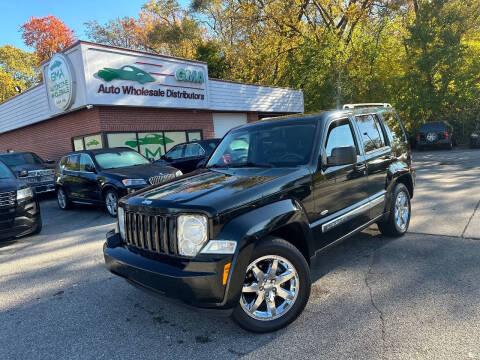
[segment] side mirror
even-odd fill
[[[46,159],[45,162],[47,164],[54,164],[55,162],[55,161],[50,159]]]
[[[86,164],[85,167],[85,171],[88,172],[95,173],[96,171],[95,172],[95,167],[90,164]]]
[[[197,163],[197,164],[196,168],[198,169],[200,168],[204,168],[206,164],[206,160],[205,158],[201,160]]]
[[[156,162],[154,161],[156,160],[152,157],[147,159],[152,163]]]
[[[28,171],[26,170],[21,170],[18,174],[19,177],[28,177]]]
[[[353,164],[357,162],[357,152],[355,146],[344,146],[338,147],[332,149],[331,155],[327,159],[327,166],[337,166],[344,165]]]

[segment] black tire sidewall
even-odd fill
[[[390,208],[391,213],[391,217],[394,233],[395,235],[400,236],[404,234],[408,231],[409,225],[411,218],[411,205],[409,192],[405,185],[401,183],[400,183],[396,185],[392,200],[391,209]],[[399,228],[395,220],[395,203],[398,196],[401,192],[404,192],[406,196],[408,204],[408,208],[409,212],[408,221],[405,230]]]
[[[274,320],[268,321],[257,320],[246,314],[240,304],[240,299],[232,315],[233,319],[243,328],[249,331],[261,333],[274,331],[283,328],[295,320],[303,311],[309,298],[311,286],[310,270],[307,262],[299,250],[285,240],[277,238],[270,238],[261,242],[254,251],[253,255],[249,262],[249,264],[258,258],[268,255],[276,255],[281,256],[290,261],[297,271],[299,279],[299,292],[296,300],[292,308],[284,315]]]
[[[118,213],[118,204],[119,198],[118,193],[117,191],[113,189],[110,189],[106,191],[104,197],[105,204],[105,208],[108,214],[112,217],[116,218]],[[115,194],[117,202],[117,214],[112,214],[108,209],[106,202],[107,197],[109,193],[111,193]]]
[[[69,207],[69,200],[65,191],[62,187],[59,187],[57,190],[57,203],[60,209],[65,210],[67,210]],[[63,208],[60,204],[60,202],[58,196],[59,192],[63,192],[65,199],[65,205]]]

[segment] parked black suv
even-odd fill
[[[17,175],[22,177],[25,181],[29,183],[33,190],[38,194],[40,193],[53,192],[55,189],[54,183],[53,168],[54,160],[43,160],[36,154],[32,152],[13,152],[11,153],[6,153],[0,154],[0,160],[9,166]]]
[[[182,178],[157,187],[148,188],[121,200],[119,204],[117,230],[109,232],[104,248],[107,269],[137,285],[200,307],[231,310],[234,321],[246,329],[257,332],[273,331],[289,324],[303,311],[309,297],[311,281],[309,265],[313,256],[376,222],[382,234],[401,236],[407,231],[411,215],[410,200],[413,195],[415,175],[403,126],[391,106],[368,106],[364,104],[360,109],[351,104],[340,110],[313,115],[299,115],[267,119],[231,130],[224,138],[210,158],[205,169],[200,169]]]
[[[55,170],[55,176],[58,205],[63,210],[69,209],[73,203],[105,205],[108,212],[111,216],[117,217],[117,205],[119,197],[154,184],[160,184],[181,175],[181,171],[171,167],[153,164],[142,155],[135,151],[128,148],[111,148],[113,149],[84,150],[71,153],[61,158]]]
[[[470,138],[470,146],[471,148],[480,147],[480,128],[479,126],[476,130],[471,133]]]
[[[19,237],[26,235],[38,233],[42,230],[42,223],[39,204],[36,196],[29,185],[22,178],[17,178],[14,172],[0,160],[0,240]]]
[[[170,165],[180,170],[185,174],[194,171],[200,163],[205,161],[212,153],[220,142],[222,139],[211,139],[207,140],[202,140],[186,143],[179,144],[170,149],[166,154],[161,157],[161,160],[156,161],[157,164],[166,165]]]
[[[426,148],[440,147],[452,150],[456,143],[455,138],[452,127],[448,123],[444,122],[430,122],[422,125],[419,130],[417,137],[417,149],[421,151]]]

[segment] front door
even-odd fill
[[[368,196],[366,192],[368,182],[367,175],[367,169],[365,161],[359,150],[359,145],[356,140],[353,124],[349,118],[335,119],[329,123],[327,132],[322,143],[322,158],[326,158],[331,155],[333,147],[354,146],[357,150],[357,161],[352,164],[337,166],[326,166],[326,161],[322,161],[323,165],[319,167],[314,176],[313,184],[315,199],[315,215],[312,226],[317,242],[317,250],[347,234],[368,221],[368,216],[362,209],[363,203]]]
[[[80,183],[79,190],[79,196],[82,200],[89,201],[93,201],[93,202],[102,200],[102,196],[100,183],[97,175],[95,172],[95,168],[94,164],[92,160],[88,154],[80,154],[79,175],[79,179]]]

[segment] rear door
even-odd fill
[[[165,155],[167,162],[169,162],[171,166],[175,167],[183,171],[180,167],[181,166],[181,162],[184,154],[185,147],[184,143],[180,145],[174,146],[173,148],[168,151]]]
[[[388,171],[391,164],[396,157],[387,138],[385,130],[376,114],[369,114],[367,115],[360,115],[355,117],[355,121],[357,126],[358,136],[361,141],[367,167],[368,181],[368,185],[366,189],[366,193],[369,198],[380,203],[385,197]]]
[[[313,177],[313,189],[315,196],[315,212],[312,225],[317,241],[317,249],[321,248],[349,233],[368,221],[368,214],[359,210],[368,195],[366,191],[368,183],[367,176],[367,167],[355,136],[354,126],[350,117],[332,120],[328,125],[327,131],[322,143],[322,159],[332,155],[332,148],[344,146],[354,146],[357,151],[357,161],[352,164],[337,166],[320,166]]]

